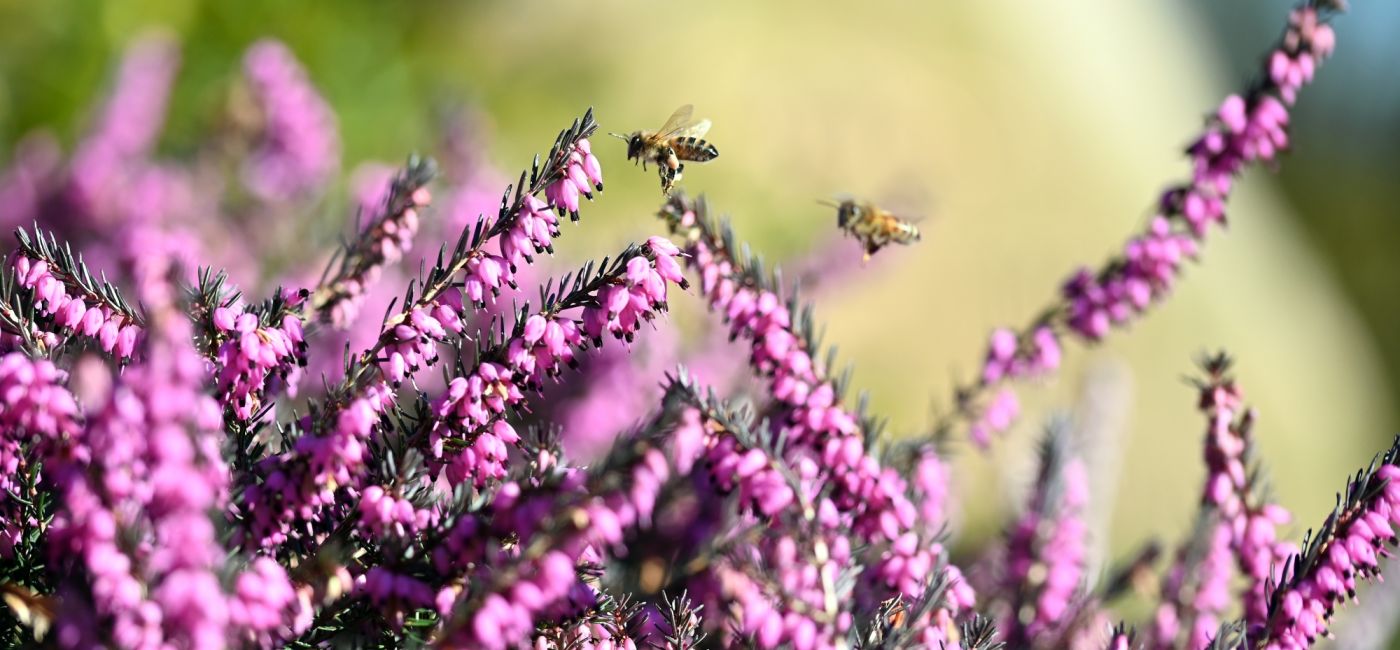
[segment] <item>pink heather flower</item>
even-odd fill
[[[24,442],[17,434],[26,433],[29,439],[51,445],[63,443],[62,439],[75,434],[79,412],[77,401],[64,385],[68,377],[49,360],[32,359],[22,353],[12,352],[0,357],[0,431],[7,442]],[[13,476],[7,473],[2,480],[10,480]]]
[[[559,377],[564,366],[575,365],[575,351],[583,346],[585,333],[599,340],[604,325],[619,338],[630,338],[640,323],[652,320],[666,305],[667,286],[660,271],[672,247],[648,243],[649,256],[638,254],[626,264],[624,274],[598,291],[598,306],[584,306],[580,320],[535,314],[526,318],[520,327],[520,334],[503,343],[504,363],[489,361],[480,362],[469,374],[451,379],[444,394],[432,402],[432,411],[436,419],[429,440],[430,456],[446,467],[446,476],[452,485],[469,482],[479,488],[505,478],[510,449],[520,442],[513,428],[501,418],[525,400],[525,390],[541,391],[547,378]],[[589,333],[590,323],[597,323],[598,329]]]
[[[982,381],[986,384],[993,384],[1006,379],[1018,379],[1049,374],[1058,369],[1061,357],[1059,338],[1051,328],[1042,326],[1035,329],[1030,338],[1023,346],[1016,333],[1009,329],[1001,328],[993,331],[983,369]]]
[[[270,380],[275,377],[293,391],[301,367],[305,365],[306,346],[300,318],[293,314],[284,315],[279,327],[265,327],[261,325],[257,314],[250,312],[239,313],[229,307],[215,308],[212,319],[216,336],[221,337],[214,359],[220,399],[239,419],[250,420],[260,409]]]
[[[1061,286],[1061,301],[1043,312],[1051,322],[1039,321],[1036,327],[1050,325],[1052,333],[1062,326],[1090,343],[1102,340],[1114,326],[1125,327],[1167,296],[1180,275],[1185,259],[1196,259],[1212,224],[1225,224],[1225,207],[1235,179],[1249,163],[1273,161],[1288,144],[1289,107],[1300,87],[1310,81],[1317,66],[1336,44],[1332,29],[1319,21],[1318,9],[1308,4],[1295,10],[1280,46],[1263,66],[1267,82],[1252,88],[1247,95],[1231,95],[1222,102],[1209,125],[1188,149],[1194,170],[1190,180],[1163,192],[1159,212],[1151,221],[1147,231],[1128,240],[1122,254],[1097,269],[1079,268]],[[996,332],[977,385],[960,387],[955,402],[959,405],[947,421],[936,424],[934,430],[946,430],[955,419],[969,422],[975,441],[987,439],[988,430],[975,422],[984,414],[966,406],[1004,379],[1016,378],[1011,341],[1027,337],[1028,333]],[[1058,362],[1058,350],[1042,359],[1051,366]]]
[[[143,300],[155,310],[156,336],[146,342],[144,360],[125,370],[104,407],[88,422],[83,440],[91,447],[92,468],[74,464],[60,470],[64,498],[54,524],[55,553],[57,562],[80,561],[91,576],[90,596],[63,601],[73,620],[105,619],[112,621],[112,639],[119,645],[137,647],[160,643],[197,648],[223,647],[228,639],[229,608],[215,571],[225,556],[209,514],[226,505],[229,475],[221,457],[221,418],[217,404],[202,392],[204,362],[191,347],[192,327],[184,315],[173,311],[168,294],[147,294]],[[60,643],[79,638],[60,631]]]
[[[76,151],[70,164],[68,196],[74,207],[85,214],[96,214],[124,179],[131,164],[145,158],[154,144],[165,119],[166,105],[179,60],[179,52],[174,42],[166,35],[148,35],[131,46],[123,60],[109,98]]]
[[[1267,596],[1269,585],[1277,582],[1277,571],[1294,551],[1291,545],[1277,540],[1275,527],[1288,523],[1290,516],[1285,509],[1262,498],[1260,487],[1252,483],[1258,477],[1245,466],[1246,452],[1251,443],[1252,412],[1244,410],[1240,390],[1228,376],[1229,364],[1227,357],[1219,356],[1205,362],[1208,379],[1201,383],[1200,407],[1208,419],[1204,450],[1207,473],[1202,502],[1217,510],[1223,526],[1231,532],[1230,550],[1235,554],[1239,570],[1250,580],[1244,595],[1244,618],[1247,624],[1259,624],[1267,614]],[[1227,603],[1218,602],[1212,612],[1222,612]],[[1212,579],[1218,581],[1229,580],[1227,574]],[[1193,632],[1198,637],[1202,630]]]
[[[1298,90],[1307,83],[1311,82],[1317,65],[1331,54],[1335,46],[1335,34],[1330,26],[1319,22],[1317,8],[1306,6],[1295,9],[1290,15],[1289,25],[1283,40],[1282,47],[1271,54],[1268,61],[1269,76],[1286,102],[1291,104],[1295,101]]]
[[[603,186],[601,167],[597,159],[591,152],[591,147],[587,139],[580,139],[568,154],[568,159],[563,175],[548,186],[545,191],[549,206],[557,210],[560,215],[569,214],[572,220],[577,221],[580,194],[591,201],[594,189],[601,191]]]
[[[1331,515],[1328,527],[1309,545],[1309,555],[1294,555],[1280,579],[1280,585],[1269,600],[1268,618],[1263,622],[1262,647],[1270,649],[1308,647],[1327,634],[1334,609],[1354,595],[1359,581],[1379,577],[1381,559],[1392,555],[1391,549],[1397,542],[1395,526],[1400,524],[1400,467],[1392,463],[1396,453],[1392,450],[1386,454],[1386,461],[1373,474],[1357,476],[1364,485],[1349,485],[1347,502]]]
[[[418,608],[432,606],[436,599],[436,593],[425,583],[410,576],[396,574],[382,566],[372,567],[364,576],[361,583],[356,586],[359,590],[366,594],[371,602],[381,607],[390,606],[401,611],[411,611]]]
[[[122,360],[131,359],[142,332],[141,327],[127,314],[116,310],[104,303],[102,297],[88,292],[66,275],[61,278],[55,274],[63,272],[44,260],[36,260],[17,253],[13,257],[13,269],[19,285],[32,291],[36,309],[52,317],[61,332],[93,339],[103,350]]]
[[[521,208],[515,216],[510,228],[501,238],[500,249],[502,259],[506,260],[512,272],[533,262],[533,255],[541,253],[553,254],[553,239],[559,236],[558,219],[550,209],[550,204],[534,196],[524,197]],[[567,183],[566,179],[557,183]],[[498,282],[494,288],[499,288]]]
[[[321,509],[337,502],[337,490],[344,486],[356,487],[362,477],[369,452],[368,444],[381,415],[393,403],[394,393],[381,384],[367,388],[365,396],[356,399],[339,411],[326,431],[310,431],[298,438],[290,452],[266,457],[255,466],[244,487],[240,508],[246,521],[239,533],[239,543],[250,548],[274,548],[292,539],[299,539],[303,533],[292,526],[293,522],[319,519]],[[303,420],[303,426],[310,426],[309,420]]]
[[[760,547],[752,549],[747,560],[758,566],[777,584],[777,589],[765,589],[763,584],[742,566],[723,566],[719,574],[722,590],[739,611],[737,634],[753,639],[757,647],[767,650],[782,647],[831,650],[849,627],[849,616],[837,616],[835,620],[817,620],[812,612],[821,612],[824,618],[829,617],[822,575],[849,559],[849,548],[833,545],[826,567],[810,555],[810,550],[789,536],[777,534],[765,539]]]
[[[1070,301],[1069,326],[1086,339],[1097,340],[1104,336],[1111,325],[1126,323],[1169,293],[1184,261],[1197,254],[1197,242],[1191,236],[1173,233],[1170,223],[1165,217],[1154,219],[1147,234],[1129,241],[1124,250],[1123,264],[1112,268],[1106,276],[1094,277],[1083,269],[1065,286],[1064,295]]]
[[[585,307],[582,316],[582,332],[597,344],[601,344],[605,333],[630,343],[640,326],[654,318],[656,313],[666,309],[668,294],[667,277],[676,278],[673,248],[668,242],[664,247],[649,241],[648,248],[655,260],[635,257],[629,262],[625,274],[616,284],[610,284],[599,291],[597,305]],[[686,286],[684,279],[680,278],[682,289]]]
[[[263,122],[257,146],[244,168],[243,179],[249,189],[263,199],[281,201],[313,193],[320,189],[339,165],[340,143],[334,116],[330,108],[309,81],[305,71],[285,44],[265,39],[253,45],[245,55],[244,72],[251,91],[261,110]]]
[[[426,185],[436,172],[433,163],[411,158],[404,170],[384,181],[373,168],[364,172],[366,176],[358,190],[360,205],[359,219],[363,224],[354,242],[348,246],[335,275],[312,294],[312,305],[321,320],[328,321],[341,330],[354,324],[370,288],[378,282],[385,267],[398,263],[412,248],[413,240],[419,229],[419,213],[429,205],[431,197]]]
[[[920,453],[912,481],[916,493],[920,495],[919,516],[923,535],[931,537],[939,533],[948,520],[948,500],[950,489],[950,470],[933,449],[929,446]]]
[[[1065,433],[1053,430],[1043,453],[1038,477],[1025,512],[1008,533],[1003,583],[1013,600],[1002,625],[1008,643],[1021,647],[1034,639],[1056,638],[1067,631],[1076,599],[1083,584],[1087,557],[1088,526],[1084,518],[1089,496],[1088,473],[1081,459],[1067,456]]]
[[[563,486],[565,493],[587,497],[579,507],[581,515],[573,519],[582,526],[558,540],[535,558],[484,560],[487,566],[511,561],[519,576],[511,585],[485,596],[464,627],[450,637],[450,646],[501,649],[517,646],[534,632],[537,618],[553,611],[575,612],[595,601],[595,594],[578,580],[577,564],[587,558],[600,563],[608,550],[620,547],[624,531],[649,521],[661,489],[671,474],[665,457],[653,447],[639,457],[626,472],[631,484],[622,490],[604,493],[572,481]],[[557,495],[533,495],[524,493],[518,483],[507,483],[499,490],[491,508],[501,532],[527,539],[556,505]],[[457,558],[470,557],[482,551],[477,521],[469,517],[460,520],[436,560],[439,567],[451,566]],[[438,603],[439,611],[450,608]],[[582,480],[581,472],[571,476]]]
[[[720,489],[725,492],[737,490],[740,506],[768,517],[774,516],[793,504],[796,496],[787,481],[772,465],[773,461],[758,449],[743,449],[732,436],[723,436],[708,445],[707,461],[711,468],[710,473],[716,480]]]
[[[908,484],[895,470],[884,468],[866,449],[859,421],[841,405],[833,385],[813,357],[806,340],[794,330],[792,313],[775,292],[743,282],[742,269],[713,225],[687,200],[678,196],[668,203],[662,214],[674,232],[685,239],[685,262],[696,274],[703,297],[728,322],[731,336],[750,341],[750,366],[768,380],[768,390],[778,408],[773,421],[787,443],[781,461],[793,469],[801,489],[812,494],[795,494],[791,485],[757,455],[758,450],[739,449],[726,436],[708,449],[707,459],[720,488],[737,487],[742,506],[770,518],[799,497],[811,501],[819,529],[829,531],[850,530],[857,541],[869,544],[867,563],[872,569],[857,600],[874,604],[906,588],[912,591],[933,565],[933,553],[919,551],[909,558],[888,548],[917,527],[918,508],[910,498]],[[835,538],[848,545],[853,541],[843,535]],[[816,497],[825,486],[830,496]]]
[[[32,359],[22,353],[12,352],[0,357],[0,557],[9,558],[24,534],[41,523],[24,517],[21,504],[15,497],[32,500],[35,496],[24,486],[21,477],[35,468],[36,461],[42,463],[44,475],[51,477],[67,458],[85,458],[87,449],[74,444],[73,437],[78,433],[80,413],[77,401],[63,384],[68,377],[50,361]]]
[[[229,620],[232,626],[243,631],[246,637],[259,645],[270,645],[277,632],[289,626],[289,618],[295,610],[299,597],[285,571],[277,562],[267,557],[258,557],[236,578],[234,590],[229,599]]]
[[[415,306],[406,312],[404,320],[392,325],[381,334],[380,340],[383,344],[380,366],[385,377],[393,387],[397,387],[406,379],[426,367],[434,365],[438,359],[437,344],[450,336],[460,335],[466,326],[461,317],[463,310],[460,293],[455,289],[448,289],[434,299]]]
[[[983,411],[980,419],[971,426],[971,436],[974,442],[983,448],[989,447],[992,435],[1008,430],[1020,414],[1020,408],[1019,401],[1014,390],[1008,387],[1002,389],[996,393],[991,402]]]
[[[375,537],[383,537],[391,534],[400,538],[409,537],[428,527],[436,524],[438,520],[438,512],[432,509],[419,508],[410,501],[387,492],[382,486],[371,485],[362,492],[359,504],[359,517],[358,522],[362,528]]]

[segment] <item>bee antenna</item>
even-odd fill
[[[613,132],[609,132],[608,136],[609,135],[627,141],[631,139],[627,136]]]
[[[828,199],[818,199],[816,202],[820,205],[831,207],[839,208],[840,204]]]

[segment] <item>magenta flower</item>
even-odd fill
[[[1041,465],[1026,510],[1009,531],[1002,579],[1010,596],[1007,613],[1001,626],[1009,643],[1031,647],[1053,647],[1056,639],[1072,631],[1068,624],[1073,619],[1085,578],[1088,527],[1084,517],[1089,495],[1088,476],[1084,463],[1069,450],[1067,423],[1058,423],[1051,426],[1041,453]]]
[[[1197,259],[1211,225],[1225,225],[1225,208],[1235,179],[1250,163],[1271,162],[1288,144],[1289,108],[1301,86],[1311,79],[1314,69],[1332,50],[1336,41],[1331,28],[1321,22],[1318,6],[1310,2],[1292,12],[1289,27],[1264,67],[1264,81],[1245,94],[1228,96],[1188,150],[1194,170],[1191,180],[1163,191],[1157,213],[1144,232],[1128,239],[1121,254],[1097,269],[1079,268],[1062,284],[1060,300],[1046,308],[1022,334],[1000,329],[993,333],[980,378],[955,390],[954,410],[932,427],[938,433],[960,421],[966,424],[979,445],[987,438],[987,427],[977,425],[985,417],[979,396],[997,389],[1003,382],[1053,371],[1059,360],[1058,333],[1069,332],[1090,343],[1103,339],[1114,327],[1126,327],[1171,293],[1187,259]]]
[[[95,282],[81,264],[72,265],[58,257],[51,239],[47,243],[39,232],[35,240],[29,240],[26,234],[21,236],[21,244],[26,253],[14,255],[12,266],[18,285],[31,291],[35,308],[50,318],[54,334],[83,337],[92,340],[105,351],[120,359],[130,359],[142,335],[141,320],[134,310],[121,300],[119,294],[108,284]]]
[[[1141,647],[1130,629],[1109,619],[1114,599],[1144,583],[1156,550],[1140,552],[1102,584],[1089,572],[1088,467],[1055,426],[1025,508],[978,565],[951,563],[959,503],[945,437],[890,441],[823,348],[811,311],[698,201],[671,196],[660,212],[675,241],[657,236],[520,294],[540,273],[532,264],[558,247],[563,216],[600,197],[604,179],[588,139],[599,129],[590,110],[501,195],[485,193],[478,152],[448,151],[453,188],[429,189],[435,164],[415,156],[393,177],[370,170],[353,193],[360,216],[338,256],[295,251],[294,259],[334,259],[319,279],[304,264],[257,270],[296,281],[281,289],[229,281],[216,256],[243,258],[249,230],[181,219],[245,206],[215,178],[238,163],[259,210],[307,207],[340,164],[335,119],[284,46],[265,41],[250,49],[244,68],[261,120],[252,154],[244,161],[236,138],[201,150],[199,165],[150,159],[174,65],[171,50],[137,50],[72,164],[37,144],[0,178],[3,212],[50,220],[69,209],[86,223],[74,249],[53,234],[23,231],[0,280],[0,538],[6,606],[36,642],[59,647],[191,648],[433,644],[446,647],[568,649],[743,647],[803,650]],[[1207,417],[1200,519],[1162,579],[1141,646],[1152,648],[1303,648],[1328,633],[1335,607],[1378,571],[1396,543],[1400,443],[1352,478],[1332,517],[1298,548],[1285,539],[1290,515],[1266,496],[1251,451],[1253,418],[1220,356],[1208,361],[1198,404]],[[1057,300],[1022,329],[994,329],[973,382],[958,388],[953,413],[936,427],[967,426],[980,445],[1012,426],[1022,408],[1011,382],[1051,377],[1062,366],[1065,339],[1098,340],[1164,301],[1219,224],[1235,177],[1252,162],[1274,162],[1288,145],[1291,103],[1336,43],[1322,0],[1299,7],[1252,89],[1223,101],[1191,148],[1192,178],[1164,192],[1155,214],[1107,265],[1075,273]],[[737,373],[715,340],[686,350],[664,318],[688,278],[748,367]],[[680,358],[704,368],[705,384],[687,369],[659,374]],[[446,219],[425,220],[433,193],[445,198]],[[320,360],[321,382],[300,380],[319,352],[339,360]],[[805,274],[827,280],[850,270],[832,263]],[[576,442],[597,438],[587,459]]]
[[[263,326],[258,314],[247,311],[240,313],[229,307],[217,307],[212,314],[214,340],[218,342],[215,358],[220,401],[240,419],[249,420],[260,410],[271,379],[276,376],[291,395],[295,394],[296,379],[305,363],[306,346],[300,318],[294,314],[284,314],[276,327]]]
[[[1283,568],[1277,588],[1269,594],[1267,616],[1251,637],[1258,639],[1258,648],[1308,648],[1327,633],[1336,607],[1355,595],[1359,581],[1379,577],[1381,559],[1391,556],[1398,539],[1393,528],[1400,523],[1400,468],[1396,465],[1397,447],[1393,448],[1349,484],[1345,498],[1316,536],[1305,539],[1302,550],[1291,558]]]
[[[256,148],[244,167],[243,180],[253,193],[266,200],[286,200],[317,192],[339,165],[340,145],[335,118],[330,108],[311,84],[304,69],[285,45],[273,40],[264,40],[253,45],[245,54],[244,71],[249,87],[262,113],[262,124]]]
[[[399,262],[412,247],[413,239],[419,228],[419,213],[429,205],[431,196],[426,186],[436,173],[435,163],[415,158],[410,159],[404,169],[381,187],[362,188],[361,201],[372,200],[364,214],[368,215],[353,244],[349,246],[340,260],[337,271],[312,292],[310,308],[322,320],[344,329],[354,322],[368,291],[379,279],[384,267]]]
[[[103,210],[122,189],[133,164],[144,160],[153,146],[165,121],[166,105],[179,61],[179,52],[174,42],[167,36],[153,33],[130,47],[122,62],[110,95],[74,155],[70,166],[67,193],[72,206],[84,214],[108,218],[116,216]]]

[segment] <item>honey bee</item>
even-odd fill
[[[837,208],[838,214],[838,227],[854,238],[861,242],[865,249],[864,260],[867,261],[882,248],[892,243],[902,244],[906,245],[921,239],[921,231],[912,221],[900,218],[891,212],[881,208],[870,202],[862,202],[847,198],[838,202],[821,202],[825,205]]]
[[[709,119],[692,121],[693,106],[688,104],[678,108],[657,131],[636,131],[629,135],[610,133],[628,143],[627,159],[641,162],[644,169],[649,160],[657,165],[663,193],[669,195],[676,182],[680,181],[684,167],[683,161],[703,163],[715,159],[720,154],[714,146],[702,138],[712,125]]]

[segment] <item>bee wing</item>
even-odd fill
[[[687,137],[703,138],[710,128],[712,123],[709,119],[703,119],[689,125],[680,127],[669,135],[673,137]]]
[[[667,121],[659,128],[655,137],[660,138],[667,138],[692,125],[693,105],[687,104],[676,109]]]
[[[819,204],[831,208],[841,208],[844,203],[857,201],[854,196],[848,193],[843,192],[835,194],[830,198],[823,198],[815,200]]]

